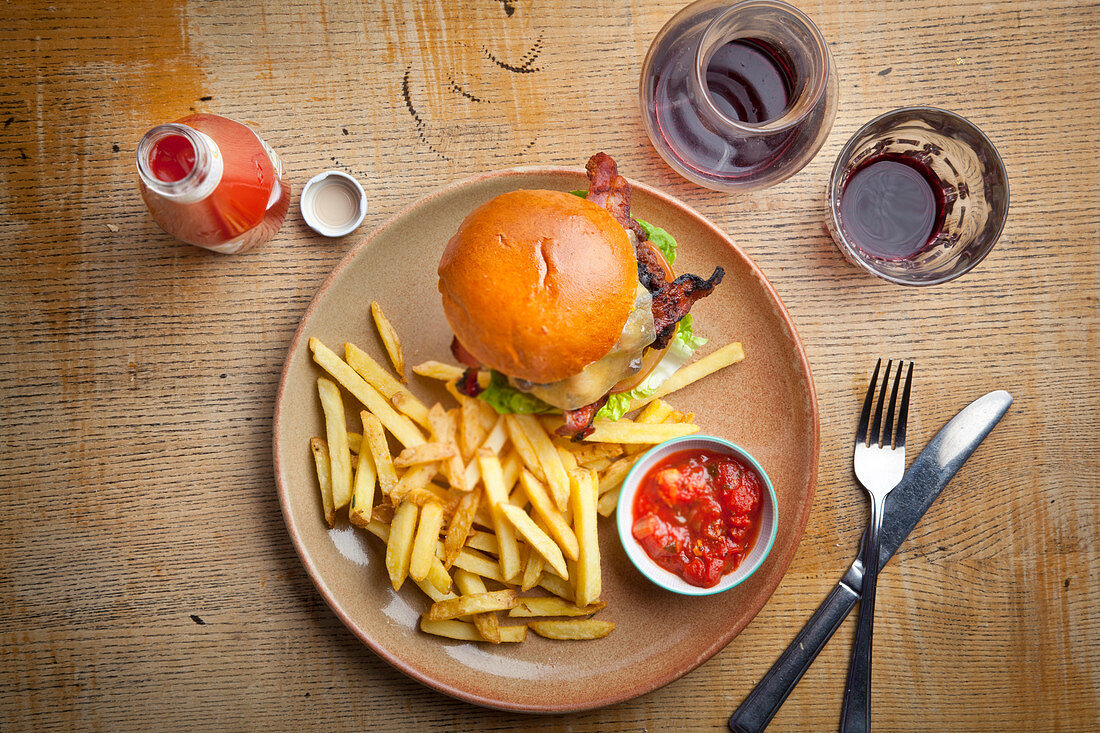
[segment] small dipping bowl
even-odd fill
[[[362,222],[367,209],[367,200],[364,190],[355,178],[340,171],[330,170],[319,174],[310,179],[302,190],[300,201],[300,209],[305,220],[309,227],[318,233],[328,237],[337,237],[347,235],[356,229]]]
[[[621,543],[633,565],[648,579],[660,587],[679,594],[696,596],[711,595],[726,591],[740,584],[754,573],[763,563],[773,546],[778,530],[777,501],[772,483],[761,466],[747,451],[733,443],[717,437],[701,435],[691,435],[664,442],[651,449],[638,460],[625,478],[620,494],[616,516],[616,524]],[[655,465],[673,453],[700,449],[708,450],[736,457],[757,473],[767,491],[763,492],[759,530],[754,545],[735,570],[723,576],[715,586],[706,588],[692,585],[676,574],[663,568],[652,560],[632,534],[634,502],[643,478]]]

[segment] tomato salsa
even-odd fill
[[[657,564],[696,586],[713,587],[726,574],[735,570],[755,542],[759,529],[764,485],[756,471],[735,456],[704,449],[690,449],[671,454],[656,464],[643,476],[634,502],[632,534],[646,552]]]

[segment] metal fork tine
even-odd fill
[[[881,448],[882,444],[881,421],[887,388],[892,365],[892,360],[890,360],[885,371],[872,428],[871,443],[876,444]]]
[[[857,430],[856,443],[866,443],[867,432],[874,393],[881,364],[881,358],[877,363],[867,390],[861,413],[860,419]]]
[[[894,422],[895,410],[899,388],[901,382],[904,365],[904,361],[899,360],[899,364],[891,392],[890,400],[887,412],[886,423],[884,427],[883,440],[883,444],[888,447],[891,447],[894,431]],[[886,378],[889,379],[889,373]]]
[[[896,447],[904,447],[905,443],[907,418],[913,367],[913,362],[910,361],[906,377],[899,413],[898,423],[895,441]]]

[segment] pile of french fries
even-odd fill
[[[456,390],[463,368],[430,361],[412,368],[418,375],[443,381],[457,406],[426,405],[406,388],[404,356],[399,337],[377,303],[372,303],[372,315],[397,377],[353,343],[345,343],[343,359],[316,338],[308,339],[314,362],[328,374],[317,379],[327,435],[310,439],[327,524],[332,528],[346,506],[348,520],[379,538],[385,545],[385,566],[395,591],[409,579],[433,601],[419,623],[424,632],[453,639],[495,643],[524,641],[528,629],[549,639],[596,639],[610,634],[615,624],[590,617],[604,608],[597,517],[614,514],[623,480],[636,460],[653,444],[698,431],[693,414],[676,411],[660,397],[744,358],[740,343],[733,343],[679,370],[655,395],[631,407],[640,410],[634,419],[595,422],[595,432],[579,444],[554,435],[561,416],[498,415],[490,405]],[[360,404],[361,434],[348,429],[341,387]],[[499,612],[521,621],[502,624]]]

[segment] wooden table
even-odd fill
[[[100,2],[8,3],[0,41],[0,217],[3,337],[0,341],[0,723],[3,729],[524,729],[585,730],[719,729],[838,579],[867,519],[867,500],[850,472],[850,439],[869,369],[879,355],[915,358],[918,378],[909,445],[918,449],[964,404],[995,387],[1010,390],[1016,403],[914,532],[879,582],[874,719],[879,730],[1096,730],[1100,725],[1100,514],[1098,502],[1100,178],[1095,147],[1100,101],[1100,9],[1085,2],[803,2],[830,44],[841,79],[841,108],[823,152],[796,177],[768,191],[731,196],[696,188],[668,169],[645,139],[637,108],[637,76],[647,44],[680,3],[495,0],[437,3],[126,1],[107,11]],[[796,558],[775,595],[747,630],[712,660],[677,682],[632,702],[575,716],[539,718],[482,710],[435,693],[397,673],[362,646],[324,605],[292,549],[275,496],[270,445],[274,393],[289,339],[315,290],[352,243],[431,188],[489,170],[530,163],[580,165],[598,149],[614,154],[626,174],[664,189],[701,211],[738,241],[767,274],[794,317],[813,367],[821,412],[821,463],[814,510]],[[928,289],[905,289],[878,281],[846,264],[823,230],[823,192],[832,162],[847,136],[879,112],[913,103],[954,109],[980,125],[1003,153],[1013,188],[1010,220],[993,255],[962,280]],[[153,224],[135,190],[135,146],[145,128],[205,109],[250,122],[281,153],[294,189],[326,167],[352,171],[366,187],[371,209],[359,234],[331,242],[310,233],[295,207],[277,238],[252,254],[224,257],[174,242]],[[838,720],[855,615],[851,616],[774,720],[773,730],[829,730]]]

